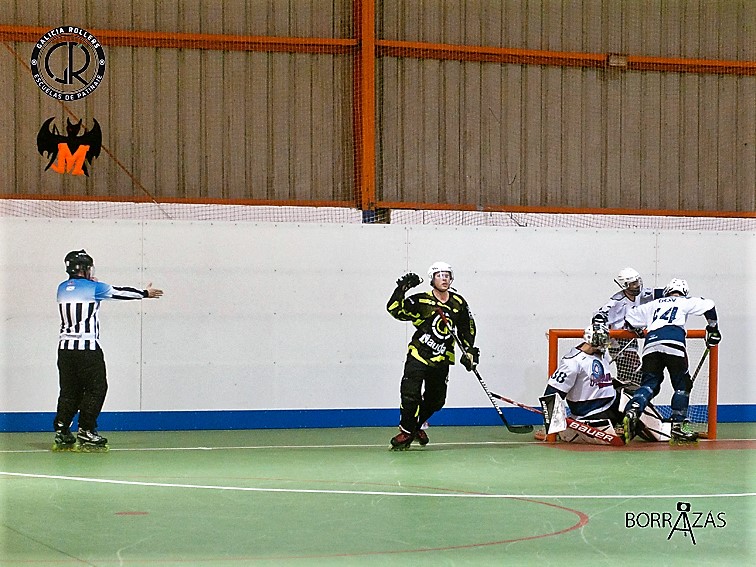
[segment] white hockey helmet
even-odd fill
[[[643,287],[643,282],[639,272],[629,266],[620,270],[615,280],[615,282],[619,285],[621,289],[629,295],[636,297],[639,295]]]
[[[431,285],[433,285],[433,280],[436,273],[441,272],[449,272],[450,276],[450,281],[454,281],[454,274],[452,266],[445,262],[437,261],[432,264],[428,269],[427,274]]]
[[[663,290],[663,294],[665,297],[670,295],[671,293],[676,292],[680,293],[683,296],[687,297],[689,293],[689,289],[687,281],[683,279],[673,278],[667,285]]]
[[[586,327],[583,337],[584,341],[600,351],[604,351],[609,348],[610,340],[610,335],[607,315],[603,313],[598,313],[593,318],[590,326]]]

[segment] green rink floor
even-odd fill
[[[660,566],[677,565],[743,566],[756,564],[756,424],[719,424],[719,439],[682,447],[636,441],[623,448],[545,444],[528,435],[513,435],[503,427],[430,427],[430,445],[397,452],[388,450],[392,428],[155,432],[101,432],[109,438],[109,453],[51,452],[53,433],[0,433],[0,566],[69,566],[416,565]]]

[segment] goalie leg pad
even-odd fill
[[[644,440],[653,442],[664,441],[669,441],[671,436],[671,423],[664,421],[663,417],[652,403],[648,403],[639,417],[639,421],[637,435]],[[631,397],[628,393],[623,391],[620,402],[620,409],[623,410],[630,401]]]
[[[560,440],[565,442],[572,443],[588,444],[607,445],[608,443],[606,440],[598,439],[594,436],[585,433],[572,428],[568,428],[558,434]],[[582,422],[610,435],[616,436],[617,434],[611,422],[607,419],[602,419],[598,420],[581,420]]]

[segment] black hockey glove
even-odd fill
[[[638,328],[634,327],[631,325],[626,321],[625,320],[624,328],[636,334],[636,336],[640,338],[644,338],[645,334],[645,329],[643,328]]]
[[[479,362],[479,356],[480,350],[476,347],[472,347],[465,353],[461,357],[461,362],[468,372],[469,372],[476,368]]]
[[[706,334],[705,341],[707,347],[711,347],[715,346],[720,342],[722,337],[718,327],[707,325],[706,330]]]
[[[410,289],[415,287],[421,283],[420,277],[416,274],[410,272],[399,278],[396,283],[398,288],[400,288],[404,293]]]

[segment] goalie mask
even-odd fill
[[[615,281],[626,294],[634,298],[640,294],[643,286],[643,282],[639,273],[635,269],[628,267],[621,270],[616,277]]]
[[[433,283],[434,277],[437,273],[442,272],[448,272],[450,275],[450,284],[454,279],[454,275],[452,266],[447,263],[438,261],[440,262],[434,262],[428,269],[427,274],[431,285],[433,288]]]
[[[593,317],[591,325],[585,329],[583,338],[585,342],[602,352],[609,348],[610,338],[608,320],[605,314],[601,313]]]
[[[87,254],[85,250],[79,250],[77,251],[72,251],[67,254],[64,260],[66,268],[66,272],[71,276],[77,275],[81,272],[84,272],[90,278],[94,264],[93,258]]]
[[[683,279],[673,278],[667,285],[662,293],[666,297],[672,293],[677,292],[686,297],[688,296],[689,290],[687,281]]]

